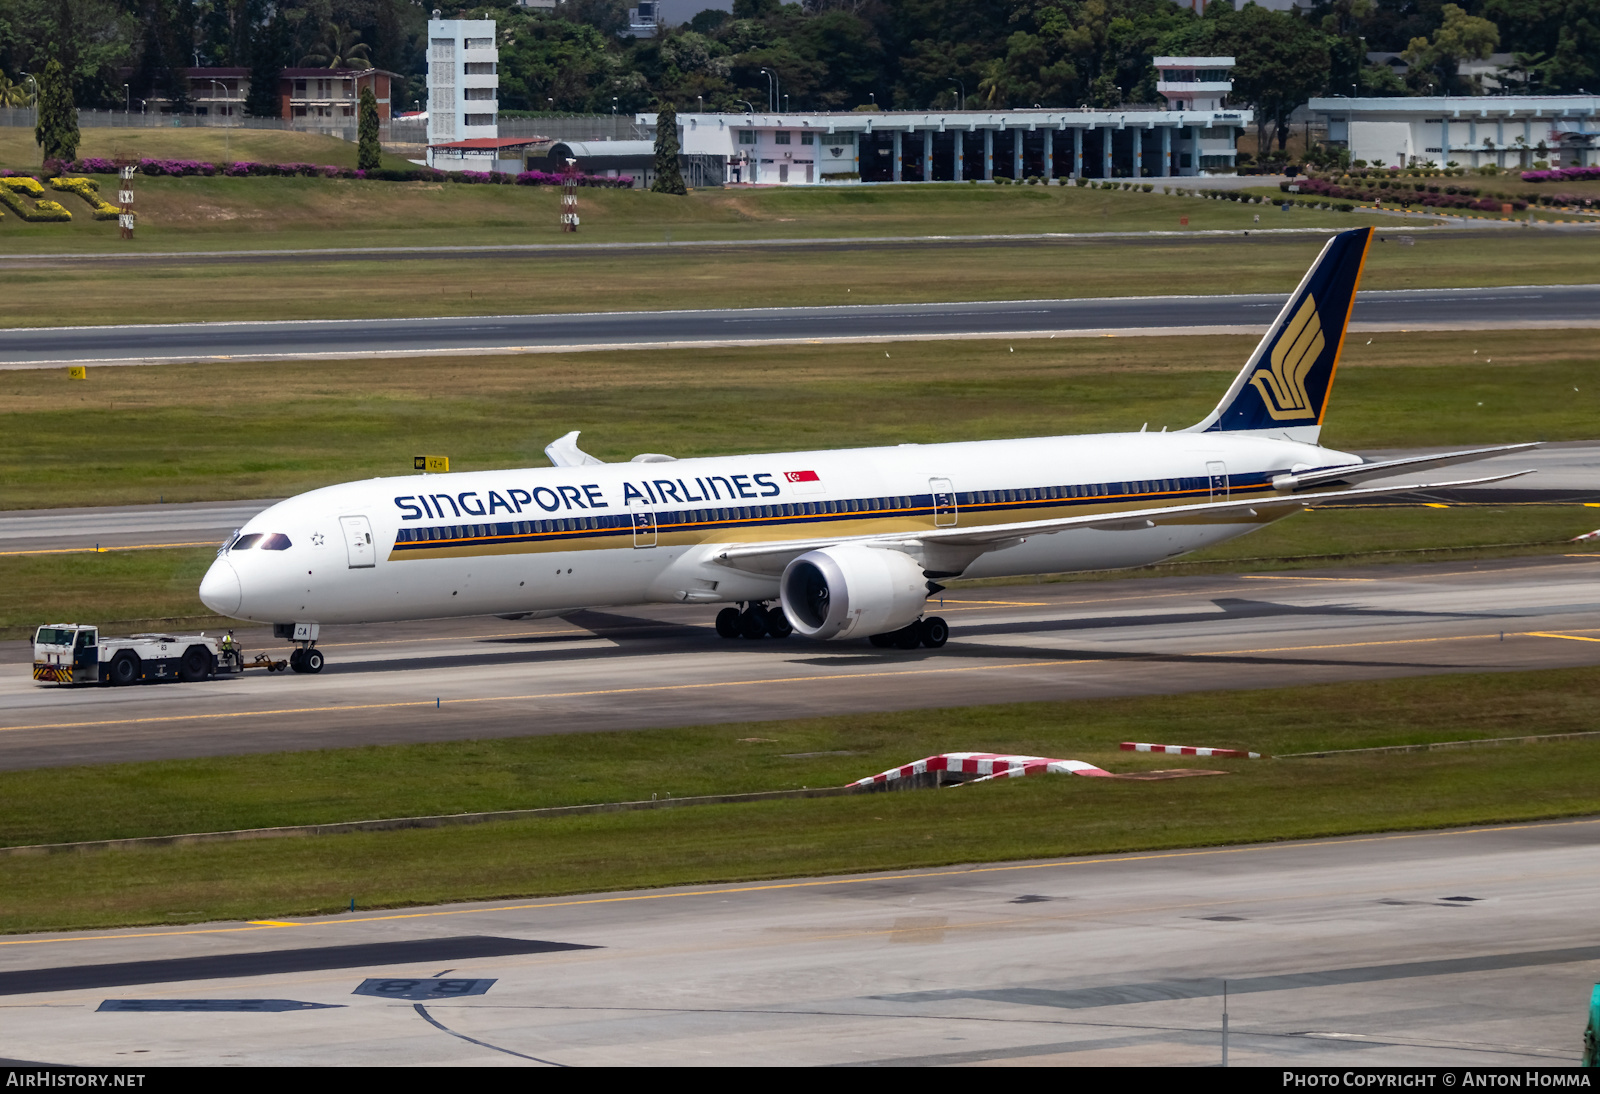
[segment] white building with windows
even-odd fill
[[[678,114],[683,153],[727,158],[726,184],[793,185],[844,182],[958,182],[998,178],[1141,178],[1233,174],[1235,140],[1254,119],[1247,108],[1185,109],[1052,110],[904,112]],[[639,124],[655,126],[657,114],[637,114]]]
[[[472,140],[492,140],[498,138],[498,53],[495,42],[496,23],[491,20],[447,20],[435,18],[428,22],[428,125],[429,163],[433,164],[432,146]],[[447,169],[460,169],[462,160],[437,165]]]
[[[1375,98],[1314,98],[1307,107],[1326,126],[1329,144],[1348,148],[1352,157],[1379,166],[1445,166],[1453,162],[1465,167],[1493,166],[1508,169],[1527,169],[1542,159],[1552,166],[1593,166],[1600,162],[1600,95],[1497,95]]]

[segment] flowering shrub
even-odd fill
[[[1332,198],[1348,198],[1372,203],[1385,202],[1445,209],[1469,209],[1500,213],[1502,204],[1511,204],[1515,210],[1525,209],[1528,202],[1500,194],[1484,195],[1479,188],[1448,186],[1439,194],[1440,186],[1419,183],[1410,185],[1397,181],[1378,183],[1378,187],[1355,185],[1346,186],[1322,178],[1306,177],[1292,183],[1280,183],[1280,189],[1287,192],[1290,185],[1298,185],[1300,193]],[[1359,181],[1370,183],[1368,178]]]
[[[1594,167],[1573,167],[1523,172],[1520,177],[1525,182],[1543,182],[1589,180],[1600,180],[1600,166]]]
[[[90,206],[95,220],[116,220],[120,213],[120,208],[104,201],[98,193],[98,184],[87,178],[57,177],[50,180],[50,187],[55,190],[79,194]]]
[[[141,159],[138,163],[139,172],[150,176],[307,177],[405,182],[419,181],[509,185],[563,185],[564,175],[534,170],[517,173],[468,171],[448,172],[422,166],[411,170],[379,169],[366,171],[344,167],[303,163],[273,163],[241,162],[214,164],[188,160]],[[74,163],[61,165],[62,169],[91,174],[115,174],[119,168],[114,161],[102,158],[85,158]],[[634,180],[626,176],[611,178],[600,176],[578,175],[577,186],[631,188]]]
[[[50,222],[71,221],[71,214],[57,202],[38,198],[44,191],[43,186],[35,179],[25,176],[0,177],[0,204],[6,205],[26,222]]]

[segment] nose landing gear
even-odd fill
[[[297,673],[312,674],[320,673],[324,665],[325,661],[323,653],[312,645],[307,643],[292,651],[288,660],[288,665],[291,670]]]

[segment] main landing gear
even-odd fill
[[[911,650],[921,646],[928,648],[939,648],[946,644],[949,636],[948,624],[941,617],[931,616],[912,623],[897,631],[872,636],[868,639],[873,646],[881,648],[895,647],[904,650]]]
[[[732,607],[725,608],[718,613],[715,624],[718,635],[724,638],[742,638],[754,640],[765,637],[786,638],[792,633],[793,627],[780,607],[753,602],[746,605],[743,609]]]

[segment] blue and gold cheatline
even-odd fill
[[[1235,385],[1232,396],[1205,431],[1243,431],[1322,423],[1373,228],[1364,228],[1341,233],[1330,240],[1244,369],[1249,382]]]
[[[933,494],[895,496],[656,511],[651,526],[665,544],[783,540],[832,533],[847,535],[901,532],[933,527],[938,511]],[[970,528],[1140,506],[1179,505],[1208,500],[1216,489],[1210,476],[1185,477],[958,492],[954,497],[961,527]],[[510,522],[437,525],[401,528],[391,559],[454,557],[487,554],[603,549],[628,541],[639,531],[632,514],[600,514]],[[1282,471],[1231,475],[1227,493],[1234,498],[1272,491],[1271,478]]]

